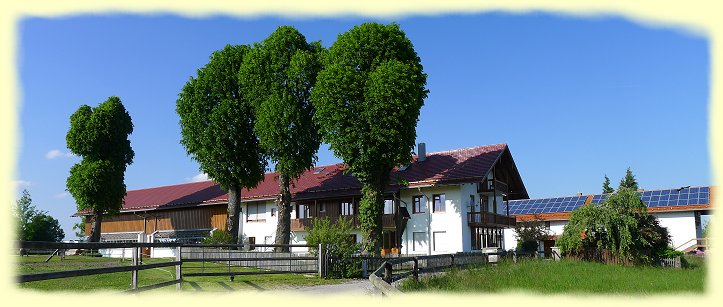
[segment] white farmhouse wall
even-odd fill
[[[244,237],[244,241],[247,242],[249,237],[255,237],[255,244],[272,244],[275,237],[275,233],[278,221],[278,210],[274,216],[271,216],[271,209],[276,208],[276,204],[271,199],[266,201],[246,202],[242,202],[241,230]],[[265,208],[264,213],[260,215],[260,220],[256,221],[248,221],[249,211],[249,204],[262,204]],[[265,238],[267,238],[270,237],[271,241],[265,242]]]
[[[657,212],[651,213],[659,219],[661,226],[667,227],[671,238],[671,245],[678,250],[683,250],[697,243],[691,240],[696,238],[696,230],[694,212],[692,211],[681,211],[677,212]]]
[[[401,253],[410,255],[419,254],[438,254],[458,252],[464,250],[464,237],[463,232],[466,225],[466,208],[467,201],[461,201],[460,185],[452,185],[448,186],[420,188],[421,189],[408,189],[400,191],[400,198],[407,207],[410,214],[410,219],[402,236],[402,248]],[[433,205],[432,198],[436,194],[445,194],[445,212],[432,212]],[[425,213],[413,213],[413,207],[412,197],[418,195],[424,196]],[[414,242],[415,233],[419,234],[418,239],[422,238],[423,242]],[[444,239],[439,242],[434,241],[435,237]],[[470,196],[466,195],[466,200]]]

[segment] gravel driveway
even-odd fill
[[[293,291],[299,293],[313,295],[317,294],[328,295],[359,295],[361,296],[378,295],[378,291],[374,288],[369,280],[365,279],[359,279],[338,284],[313,286],[294,289]]]

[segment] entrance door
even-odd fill
[[[543,242],[544,250],[544,254],[546,258],[552,257],[551,256],[551,248],[555,246],[555,240],[544,240]]]

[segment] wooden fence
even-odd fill
[[[15,245],[22,251],[44,250],[64,255],[66,250],[130,249],[134,252],[131,253],[132,264],[128,266],[84,269],[31,274],[22,274],[17,276],[18,283],[64,278],[122,272],[131,272],[131,289],[127,292],[137,292],[159,288],[175,284],[177,289],[181,288],[183,276],[230,276],[232,280],[235,275],[245,275],[291,273],[317,273],[322,277],[324,272],[323,245],[293,245],[255,244],[250,248],[263,247],[275,247],[280,246],[314,248],[321,252],[314,256],[307,253],[279,253],[246,251],[242,250],[243,245],[229,244],[187,244],[171,242],[161,243],[105,243],[101,242],[85,243],[67,243],[20,241]],[[175,266],[175,279],[138,288],[138,271],[169,266]],[[175,248],[175,261],[149,264],[142,264],[142,248]],[[225,272],[203,272],[205,262],[220,263],[226,263],[229,269]],[[181,269],[185,262],[201,263],[201,272],[183,273]],[[251,267],[261,269],[252,271],[230,271],[231,266],[240,267]]]
[[[318,255],[314,255],[309,252],[276,252],[256,251],[257,248],[282,247],[280,246],[293,248],[295,247],[314,248],[318,249],[322,247],[316,245],[296,244],[253,244],[253,250],[236,250],[227,248],[223,249],[210,245],[188,245],[183,249],[182,261],[200,263],[200,267],[196,266],[195,269],[199,269],[202,271],[198,272],[183,274],[186,276],[227,276],[257,274],[303,273],[316,273],[322,275],[323,261]],[[205,272],[204,264],[209,262],[226,264],[229,268],[226,272]],[[231,267],[241,267],[261,269],[261,271],[239,273],[230,271]]]
[[[460,267],[477,264],[484,264],[489,263],[489,255],[506,255],[506,252],[494,253],[470,252],[459,252],[461,253],[410,257],[401,257],[385,261],[368,278],[374,287],[381,291],[384,296],[394,296],[402,293],[391,283],[410,277],[418,279],[419,274],[424,273],[436,272],[453,267]]]
[[[149,290],[176,284],[177,289],[180,289],[182,280],[180,250],[182,245],[179,243],[67,243],[45,242],[21,241],[17,244],[21,250],[53,250],[64,254],[64,250],[75,249],[86,249],[95,250],[105,248],[132,248],[132,265],[128,266],[74,270],[29,274],[25,274],[17,276],[17,281],[21,283],[44,280],[114,273],[121,272],[131,272],[131,288],[128,292],[137,292]],[[138,271],[169,266],[175,266],[175,279],[168,281],[142,287],[138,287]],[[174,261],[150,264],[140,264],[141,249],[146,247],[170,247],[178,249],[177,255]]]

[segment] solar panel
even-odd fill
[[[572,197],[561,197],[526,200],[515,200],[509,202],[510,210],[510,215],[525,214],[550,213],[561,212],[569,212],[583,205],[587,196],[574,196]]]
[[[705,205],[709,203],[709,187],[692,187],[690,188],[647,191],[637,193],[642,200],[649,208],[675,206],[698,205]],[[575,196],[571,197],[561,197],[519,200],[508,201],[503,206],[505,212],[508,205],[510,215],[547,213],[566,212],[570,212],[582,206],[585,202],[587,196]],[[594,194],[590,203],[595,204],[600,204],[606,200],[610,194]]]

